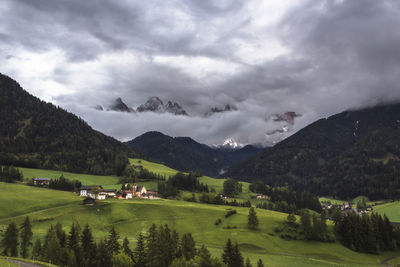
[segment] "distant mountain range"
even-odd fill
[[[116,99],[109,105],[105,107],[97,105],[93,108],[101,111],[113,111],[133,113],[136,112],[146,112],[165,113],[169,113],[175,115],[180,115],[189,116],[188,112],[182,108],[183,107],[176,102],[168,101],[165,104],[158,96],[153,96],[148,99],[145,103],[138,106],[137,109],[128,106],[120,97]],[[239,110],[234,106],[228,104],[221,108],[215,106],[203,115],[206,117],[212,116],[213,114],[220,113],[229,112]]]
[[[105,174],[121,174],[128,162],[128,156],[137,156],[139,155],[122,143],[97,131],[93,130],[87,123],[80,118],[52,104],[42,101],[23,90],[17,82],[0,73],[0,164],[61,170],[82,173]]]
[[[233,177],[252,181],[260,179],[271,185],[288,185],[301,190],[310,190],[319,195],[329,195],[341,198],[350,198],[362,195],[366,195],[373,199],[400,198],[400,104],[389,104],[360,110],[346,111],[328,118],[319,120],[304,128],[271,148],[232,167],[227,171],[226,175]]]
[[[136,110],[124,103],[122,99],[120,98],[115,99],[112,104],[105,108],[100,105],[96,105],[94,108],[101,111],[108,111],[110,110],[120,112],[126,112],[130,113],[139,112],[148,112],[165,113],[169,113],[175,115],[183,115],[188,116],[188,114],[179,104],[175,102],[169,101],[164,105],[163,101],[159,98],[155,96],[149,98],[145,103],[140,105]]]
[[[238,149],[216,148],[212,148],[206,145],[199,143],[188,137],[171,137],[158,132],[148,132],[126,143],[129,147],[146,155],[151,159],[155,160],[173,168],[183,171],[187,171],[200,170],[204,175],[215,176],[221,174],[230,166],[240,161],[244,160],[264,149],[249,145]]]

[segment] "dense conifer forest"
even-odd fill
[[[233,167],[228,171],[226,175],[239,179],[256,180],[260,179],[271,186],[281,186],[288,185],[297,191],[307,190],[319,195],[329,195],[341,199],[350,199],[360,195],[365,195],[372,199],[378,199],[389,198],[396,199],[400,197],[399,187],[400,183],[400,123],[398,115],[400,111],[400,104],[391,104],[355,111],[347,111],[325,119],[320,119],[269,149],[254,157]]]
[[[128,162],[128,156],[138,155],[120,142],[99,132],[94,130],[82,119],[52,104],[42,101],[23,90],[17,82],[0,73],[0,164],[28,167],[60,170],[81,173],[104,174],[114,174],[121,175]]]
[[[168,225],[157,226],[153,224],[148,230],[146,234],[138,233],[136,247],[131,247],[129,240],[125,237],[122,243],[120,241],[121,237],[114,227],[110,229],[108,235],[96,242],[89,225],[82,227],[76,222],[71,225],[69,232],[65,231],[62,224],[51,225],[43,239],[36,237],[32,231],[32,227],[29,217],[26,217],[23,223],[18,227],[13,221],[8,225],[0,244],[2,250],[1,254],[6,256],[27,258],[47,262],[61,266],[104,267],[169,267],[188,266],[211,267],[245,267],[244,258],[237,244],[228,239],[220,258],[212,257],[207,248],[203,245],[199,248],[190,232],[184,234],[180,236],[176,230],[171,230]],[[247,267],[251,263],[247,257]],[[260,259],[257,266],[263,263]]]

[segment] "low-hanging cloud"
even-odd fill
[[[208,144],[222,143],[224,139],[232,137],[241,143],[258,143],[271,144],[284,138],[318,118],[328,116],[346,109],[357,108],[400,99],[400,89],[397,82],[400,72],[400,35],[396,27],[400,22],[400,4],[393,0],[365,0],[361,1],[341,0],[267,1],[235,1],[231,0],[207,1],[111,1],[107,0],[85,1],[72,0],[49,1],[7,0],[0,3],[0,71],[16,79],[30,92],[46,100],[51,101],[79,115],[95,128],[121,140],[128,140],[150,130],[157,130],[175,136],[189,136]],[[106,106],[120,96],[128,106],[137,107],[152,96],[159,96],[163,101],[171,100],[180,104],[191,116],[174,116],[170,114],[141,113],[131,114],[93,110],[93,106],[100,104]],[[286,123],[267,120],[273,114],[281,114],[289,110],[302,114],[289,131],[272,136],[265,134],[284,127]],[[238,111],[222,113],[207,117],[202,116],[213,107],[223,107],[226,103],[236,106]]]

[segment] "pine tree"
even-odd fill
[[[96,255],[97,266],[112,266],[112,261],[111,263],[112,256],[106,244],[106,240],[101,240],[98,245],[97,250],[97,257]]]
[[[61,247],[54,228],[51,226],[46,236],[43,253],[44,257],[43,257],[45,261],[48,261],[54,264],[56,264],[60,263],[61,255]]]
[[[67,244],[69,249],[76,251],[79,249],[80,233],[80,228],[78,223],[74,222],[71,226],[71,228],[68,237]]]
[[[175,256],[176,247],[174,247],[173,241],[171,236],[171,232],[167,224],[163,228],[162,225],[159,229],[159,243],[160,249],[159,247],[160,253],[160,262],[161,266],[159,267],[165,266],[169,266],[172,262]]]
[[[114,225],[109,232],[109,235],[107,239],[107,246],[111,253],[112,254],[118,254],[121,248],[121,246],[118,241],[119,239],[119,235],[116,231]]]
[[[78,223],[76,222],[74,222],[71,226],[71,227],[67,240],[67,247],[73,251],[75,255],[77,265],[78,263],[79,265],[82,261],[81,249],[80,244],[80,235],[81,229]]]
[[[258,220],[255,209],[253,208],[255,207],[251,207],[249,210],[248,219],[248,225],[250,229],[256,229],[258,225]]]
[[[231,240],[228,237],[228,239],[223,252],[222,257],[223,262],[229,267],[232,266],[232,262],[233,252],[233,248]]]
[[[38,260],[38,259],[40,260],[42,256],[42,246],[41,241],[40,239],[36,239],[34,244],[33,246],[32,253],[32,257],[34,260]]]
[[[87,266],[91,266],[94,261],[95,261],[96,253],[96,247],[93,240],[93,236],[90,229],[88,224],[87,224],[82,232],[81,239],[81,244],[83,256],[83,261],[86,267]]]
[[[252,267],[251,263],[249,258],[247,256],[246,261],[245,267]]]
[[[259,259],[257,263],[257,267],[264,267],[264,265],[261,259]]]
[[[244,267],[244,262],[243,257],[240,252],[237,242],[236,241],[233,251],[232,261],[233,265],[230,267]]]
[[[190,232],[183,235],[181,241],[181,245],[182,253],[185,258],[187,261],[191,259],[193,259],[196,254],[195,242]]]
[[[27,258],[28,256],[28,250],[29,248],[32,244],[31,240],[32,240],[33,233],[32,232],[32,227],[30,222],[29,217],[26,217],[24,222],[20,227],[20,234],[21,244],[20,242],[21,255],[23,258]]]
[[[198,263],[200,267],[211,267],[213,266],[212,261],[211,255],[207,248],[203,245],[202,246],[198,251],[198,259],[199,257]]]
[[[132,252],[129,246],[129,241],[126,236],[123,241],[123,245],[122,247],[123,253],[124,253],[131,258],[132,258]]]
[[[145,249],[144,236],[140,233],[137,240],[136,247],[134,250],[133,254],[135,261],[135,267],[145,267],[146,265],[146,253]]]
[[[300,224],[301,230],[306,240],[310,240],[312,237],[313,232],[312,228],[310,215],[308,211],[306,210],[304,210],[301,215],[300,220]]]
[[[57,223],[55,227],[56,234],[59,240],[60,246],[62,247],[66,247],[66,242],[67,242],[66,238],[67,239],[65,231],[62,229],[62,225],[61,223]]]
[[[17,257],[18,255],[18,230],[16,224],[13,222],[8,225],[8,226],[5,233],[1,243],[1,247],[3,247],[3,252],[2,254],[6,256]]]
[[[151,224],[153,225],[149,228],[148,235],[146,238],[146,264],[150,267],[158,267],[159,246],[158,241],[158,235],[157,228],[155,224]]]

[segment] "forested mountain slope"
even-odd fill
[[[99,132],[92,129],[86,122],[74,115],[50,103],[45,102],[31,95],[20,87],[19,83],[4,75],[0,74],[0,164],[51,169],[98,174],[120,174],[128,162],[128,156],[136,156],[135,152],[120,142]]]
[[[244,160],[261,151],[261,149],[251,146],[246,146],[240,149],[234,150],[212,148],[206,145],[199,143],[188,137],[171,137],[158,132],[148,132],[126,143],[130,147],[146,155],[150,158],[159,162],[163,163],[168,166],[183,171],[200,171],[205,175],[214,176],[218,175],[221,171],[238,162]]]
[[[228,170],[227,175],[237,178],[248,180],[261,180],[272,185],[281,185],[288,184],[297,189],[308,189],[320,195],[330,195],[342,198],[349,198],[364,194],[374,199],[387,198],[400,198],[400,104],[389,104],[353,111],[346,111],[325,119],[320,119],[268,150],[234,166]]]

